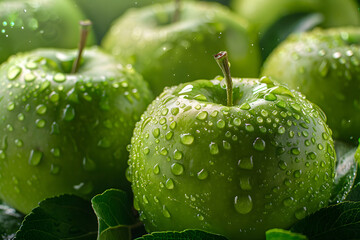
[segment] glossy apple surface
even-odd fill
[[[276,84],[264,76],[261,80],[255,79],[233,79],[234,106],[226,106],[226,91],[222,79],[208,80],[200,80],[183,84],[167,89],[150,105],[137,124],[131,144],[130,174],[135,197],[134,204],[148,231],[160,231],[194,229],[200,229],[223,235],[231,239],[265,239],[265,230],[272,228],[287,228],[300,219],[326,205],[329,199],[334,176],[335,155],[331,131],[326,124],[323,112],[297,92]]]
[[[128,154],[126,147],[129,143],[134,125],[153,97],[145,81],[131,68],[122,65],[112,57],[95,48],[85,50],[78,72],[74,74],[70,73],[72,64],[76,57],[77,51],[69,50],[41,49],[11,57],[0,69],[0,96],[1,102],[0,111],[1,115],[0,124],[0,195],[3,200],[23,213],[27,213],[45,198],[65,193],[72,193],[88,198],[109,188],[113,187],[129,191],[130,185],[125,176],[125,170],[127,166]]]
[[[231,12],[225,7],[219,4],[203,2],[183,2],[180,9],[179,20],[172,22],[176,6],[172,3],[155,5],[140,9],[134,9],[128,12],[116,21],[104,39],[102,45],[107,51],[133,65],[144,77],[150,84],[151,89],[157,94],[161,93],[165,86],[170,86],[200,78],[212,78],[218,74],[218,69],[212,58],[213,53],[225,49],[232,53],[230,59],[234,75],[241,76],[254,77],[258,75],[260,63],[256,33],[248,29],[248,23]]]

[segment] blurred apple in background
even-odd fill
[[[243,77],[256,77],[259,71],[260,61],[256,32],[252,31],[248,26],[248,22],[237,16],[226,7],[218,3],[202,2],[181,2],[179,10],[178,19],[174,20],[176,13],[176,3],[157,4],[139,9],[132,9],[117,20],[103,40],[102,45],[105,49],[126,62],[133,64],[135,69],[139,71],[149,83],[155,94],[159,94],[165,86],[169,86],[201,78],[212,78],[218,74],[218,70],[212,56],[215,52],[226,49],[232,52],[230,59],[233,71],[233,75]]]
[[[360,17],[356,3],[354,0],[270,0],[233,0],[232,4],[232,8],[241,16],[248,20],[259,32],[261,52],[263,60],[269,55],[272,50],[292,32],[301,32],[309,30],[315,27],[321,27],[325,28],[351,25],[356,26],[360,24]]]
[[[76,3],[83,11],[89,19],[93,22],[96,35],[98,43],[100,43],[103,37],[109,29],[113,21],[119,17],[130,8],[138,8],[157,3],[172,2],[175,0],[101,0],[103,1],[95,0],[74,0]],[[207,0],[209,1],[213,1],[221,3],[225,5],[229,5],[230,0]],[[181,0],[184,1],[190,1],[188,0]]]
[[[76,34],[79,30],[78,22],[85,17],[72,1],[68,0],[9,0],[7,1],[0,1],[0,25],[0,62],[4,62],[10,55],[20,52],[31,50],[40,47],[77,48],[80,35]],[[88,43],[90,45],[94,43],[94,37],[90,36]]]

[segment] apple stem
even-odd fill
[[[221,69],[225,78],[226,83],[227,99],[227,106],[232,106],[233,104],[233,85],[230,71],[230,67],[228,57],[228,55],[226,51],[222,51],[214,55],[215,60]]]
[[[174,23],[178,21],[180,17],[180,8],[181,10],[180,2],[182,1],[178,0],[175,0],[175,10],[172,22]]]
[[[82,55],[83,51],[85,47],[89,31],[89,29],[92,24],[93,23],[89,20],[83,20],[85,21],[80,21],[81,30],[79,46],[78,47],[78,54],[76,59],[73,64],[71,73],[74,74],[77,72],[80,64],[79,65]]]

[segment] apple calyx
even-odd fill
[[[78,71],[79,65],[82,55],[83,51],[85,47],[89,31],[89,29],[92,24],[93,23],[89,20],[85,20],[79,22],[81,29],[80,40],[78,48],[78,54],[76,59],[73,64],[71,73],[74,74]]]
[[[222,71],[225,79],[226,84],[227,98],[227,106],[232,106],[233,104],[233,85],[230,71],[230,67],[228,57],[228,55],[226,51],[221,51],[213,56],[215,57],[214,58],[217,63]]]

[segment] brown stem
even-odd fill
[[[230,70],[228,55],[226,51],[222,51],[215,55],[214,56],[215,59],[222,71],[226,82],[227,100],[227,106],[232,106],[233,104],[233,85]]]
[[[181,0],[175,0],[175,11],[174,13],[172,22],[174,23],[178,21],[180,17],[181,3],[180,5]]]
[[[80,21],[81,31],[80,40],[78,48],[78,54],[76,59],[73,64],[71,73],[74,74],[77,72],[80,64],[79,65],[82,55],[83,51],[85,47],[89,31],[90,27],[92,24],[93,23],[89,20],[83,20],[85,21]]]

